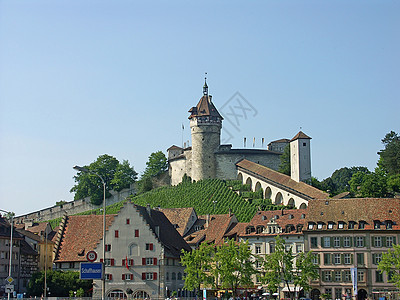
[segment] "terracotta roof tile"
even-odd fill
[[[187,227],[190,220],[190,216],[191,216],[194,210],[191,206],[187,208],[159,208],[158,210],[163,213],[174,226],[181,236],[182,236],[187,232],[185,232]]]
[[[293,141],[299,139],[310,139],[312,138],[308,136],[301,131],[300,131],[296,134],[297,135],[290,140]]]
[[[290,192],[298,193],[304,196],[302,198],[315,199],[324,199],[329,197],[329,195],[322,191],[303,182],[298,182],[290,178],[291,177],[273,170],[269,168],[245,159],[243,159],[236,164],[239,170],[242,170],[247,173],[251,175],[253,174],[261,179],[276,185]]]
[[[103,215],[77,215],[75,216],[68,216],[59,249],[56,255],[54,262],[73,262],[86,261],[86,253],[96,248],[102,237],[103,231]],[[115,215],[106,215],[106,229],[110,226],[114,219]]]
[[[392,198],[350,198],[348,199],[322,199],[309,201],[308,212],[306,219],[306,222],[322,223],[327,224],[329,221],[334,223],[334,229],[337,229],[337,222],[341,221],[347,224],[350,221],[358,222],[362,221],[366,222],[365,229],[374,229],[374,221],[386,222],[390,220],[394,222],[393,229],[400,229],[400,199]]]
[[[222,117],[217,110],[214,105],[210,100],[209,102],[209,96],[205,95],[199,100],[199,101],[196,107],[193,107],[188,111],[192,114],[189,116],[189,120],[190,119],[195,116],[204,116],[219,117],[222,121]]]

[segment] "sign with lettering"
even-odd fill
[[[81,263],[80,266],[80,279],[102,279],[103,277],[103,264],[101,263]]]

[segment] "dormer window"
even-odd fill
[[[317,225],[317,229],[323,229],[323,223],[318,223]]]
[[[392,229],[393,222],[391,220],[387,220],[386,222],[385,220],[386,229]]]
[[[264,229],[264,226],[257,226],[256,231],[257,234],[259,234],[263,233]]]
[[[353,221],[349,221],[348,225],[348,229],[354,229],[355,225],[355,222]]]
[[[365,221],[360,221],[358,227],[358,229],[365,229]]]
[[[338,229],[343,229],[344,227],[344,222],[338,222]]]
[[[252,226],[248,226],[246,229],[246,234],[252,234],[250,233],[255,232],[255,228]]]
[[[310,230],[314,229],[314,223],[310,223],[312,222],[308,223],[308,229]]]
[[[333,222],[328,222],[328,229],[333,229],[334,222],[333,224]]]
[[[374,223],[374,229],[380,229],[381,224],[379,220],[375,220]]]
[[[301,217],[299,218],[304,219],[305,218],[305,214],[301,214]]]

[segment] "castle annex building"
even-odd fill
[[[192,147],[182,148],[174,145],[167,149],[169,165],[169,174],[171,178],[171,184],[175,185],[181,182],[182,178],[185,174],[195,180],[200,180],[208,178],[231,179],[237,179],[237,170],[236,163],[244,159],[261,165],[269,168],[273,170],[277,170],[280,164],[280,157],[286,145],[290,143],[291,151],[291,167],[292,179],[298,181],[305,181],[311,178],[310,138],[302,132],[299,132],[292,140],[282,139],[269,143],[267,149],[232,149],[232,144],[227,144],[221,145],[220,141],[223,117],[220,114],[212,101],[212,97],[208,92],[208,86],[206,82],[203,87],[203,95],[196,106],[192,107],[189,111],[190,115],[189,117],[192,143]]]

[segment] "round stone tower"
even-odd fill
[[[192,114],[189,116],[192,142],[192,172],[191,176],[193,180],[199,180],[216,177],[216,163],[215,152],[220,145],[220,137],[223,119],[215,107],[212,102],[212,96],[208,94],[208,87],[205,79],[205,83],[203,87],[203,95],[197,105],[188,111]]]

